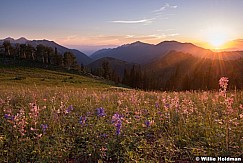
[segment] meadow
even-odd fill
[[[231,91],[226,90],[231,79],[223,78],[218,82],[220,90],[208,91],[169,92],[151,91],[145,91],[112,86],[102,81],[76,75],[33,68],[1,68],[0,81],[0,162],[178,162],[183,161],[194,162],[196,156],[217,156],[243,157],[243,91]]]

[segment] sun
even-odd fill
[[[228,40],[226,33],[218,31],[216,31],[214,32],[209,34],[208,39],[208,43],[213,47],[211,48],[217,49],[221,49],[222,47],[223,49],[224,43],[225,45]]]
[[[208,41],[215,49],[219,49],[223,47],[223,46],[227,41],[227,40],[223,33],[219,34],[221,33],[215,33],[211,35]]]
[[[204,38],[207,43],[208,43],[208,47],[211,49],[217,50],[224,49],[224,45],[229,41],[230,41],[230,36],[229,38],[230,34],[229,29],[225,28],[227,27],[221,26],[215,26],[207,28],[204,32]]]

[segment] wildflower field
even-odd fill
[[[76,77],[69,78],[64,82],[49,82],[54,75],[42,82],[41,73],[33,78],[14,81],[5,81],[11,77],[2,76],[0,88],[0,162],[166,162],[195,161],[195,156],[220,156],[243,157],[243,91],[228,91],[227,87],[230,82],[227,78],[221,78],[219,82],[220,86],[220,91],[170,92],[149,92],[110,86],[99,81],[95,84],[96,80]],[[74,79],[81,82],[68,82]]]

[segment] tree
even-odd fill
[[[3,42],[3,44],[5,51],[5,55],[6,53],[9,57],[11,55],[10,51],[12,47],[10,41],[6,40]]]
[[[15,59],[20,57],[20,44],[16,43],[15,45],[15,49],[14,47],[15,51],[14,56],[14,61]]]
[[[83,64],[83,62],[80,67],[80,71],[83,72],[85,72],[85,68]]]
[[[102,68],[103,72],[102,76],[106,79],[110,79],[110,75],[111,75],[110,71],[109,62],[108,61],[104,61],[102,64]]]
[[[58,52],[56,46],[55,48],[55,53],[54,51],[55,55],[58,55]]]
[[[26,51],[27,47],[26,44],[20,44],[20,58],[22,58],[26,59]]]
[[[48,64],[52,64],[52,61],[54,56],[54,52],[53,48],[49,47],[46,47],[45,50],[45,56],[44,54],[45,59],[45,63]]]
[[[63,67],[63,56],[60,54],[56,54],[58,55],[54,55],[53,60],[53,64],[58,66]]]
[[[140,88],[142,88],[142,76],[141,67],[139,66],[135,72],[135,79],[134,77],[135,83],[135,87]]]
[[[184,77],[185,78],[181,81],[182,83],[182,90],[190,90],[190,79],[187,73]]]
[[[135,66],[134,64],[130,72],[130,76],[129,85],[134,88],[135,87],[136,87],[135,83],[136,85],[136,77]]]
[[[68,70],[72,69],[70,68],[73,67],[77,65],[76,58],[73,53],[69,52],[65,52],[64,54],[63,61],[65,68],[67,68]]]
[[[130,75],[126,68],[124,70],[123,80],[122,78],[122,83],[126,85],[131,85],[129,83],[130,79]]]
[[[45,54],[45,46],[41,44],[40,44],[38,45],[37,45],[36,49],[36,53],[37,61],[44,63],[45,63],[44,52]]]
[[[118,75],[114,69],[113,68],[110,79],[116,83],[114,84],[118,84],[120,81],[119,75]]]
[[[36,55],[35,53],[37,51],[35,49],[32,45],[28,44],[26,47],[26,58],[28,59],[35,60],[36,58],[35,54]]]

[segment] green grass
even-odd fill
[[[193,162],[196,156],[220,156],[243,157],[243,91],[228,92],[226,97],[220,96],[219,92],[149,92],[115,87],[98,80],[71,74],[34,68],[5,68],[0,69],[0,125],[0,162],[116,162],[179,162],[183,160]],[[97,116],[97,108],[104,108],[105,116]],[[116,112],[120,115],[112,124],[112,118]],[[121,131],[117,134],[118,119],[121,123]],[[41,124],[47,124],[47,128],[44,132]],[[87,118],[80,123],[80,116]],[[233,103],[228,102],[231,97]],[[12,120],[11,116],[16,116]]]
[[[26,85],[30,87],[37,85],[51,87],[69,87],[98,88],[103,88],[110,87],[111,83],[106,82],[88,77],[68,73],[49,70],[45,69],[29,67],[0,67],[0,85],[8,85],[6,86],[12,85],[16,86],[17,85]]]

